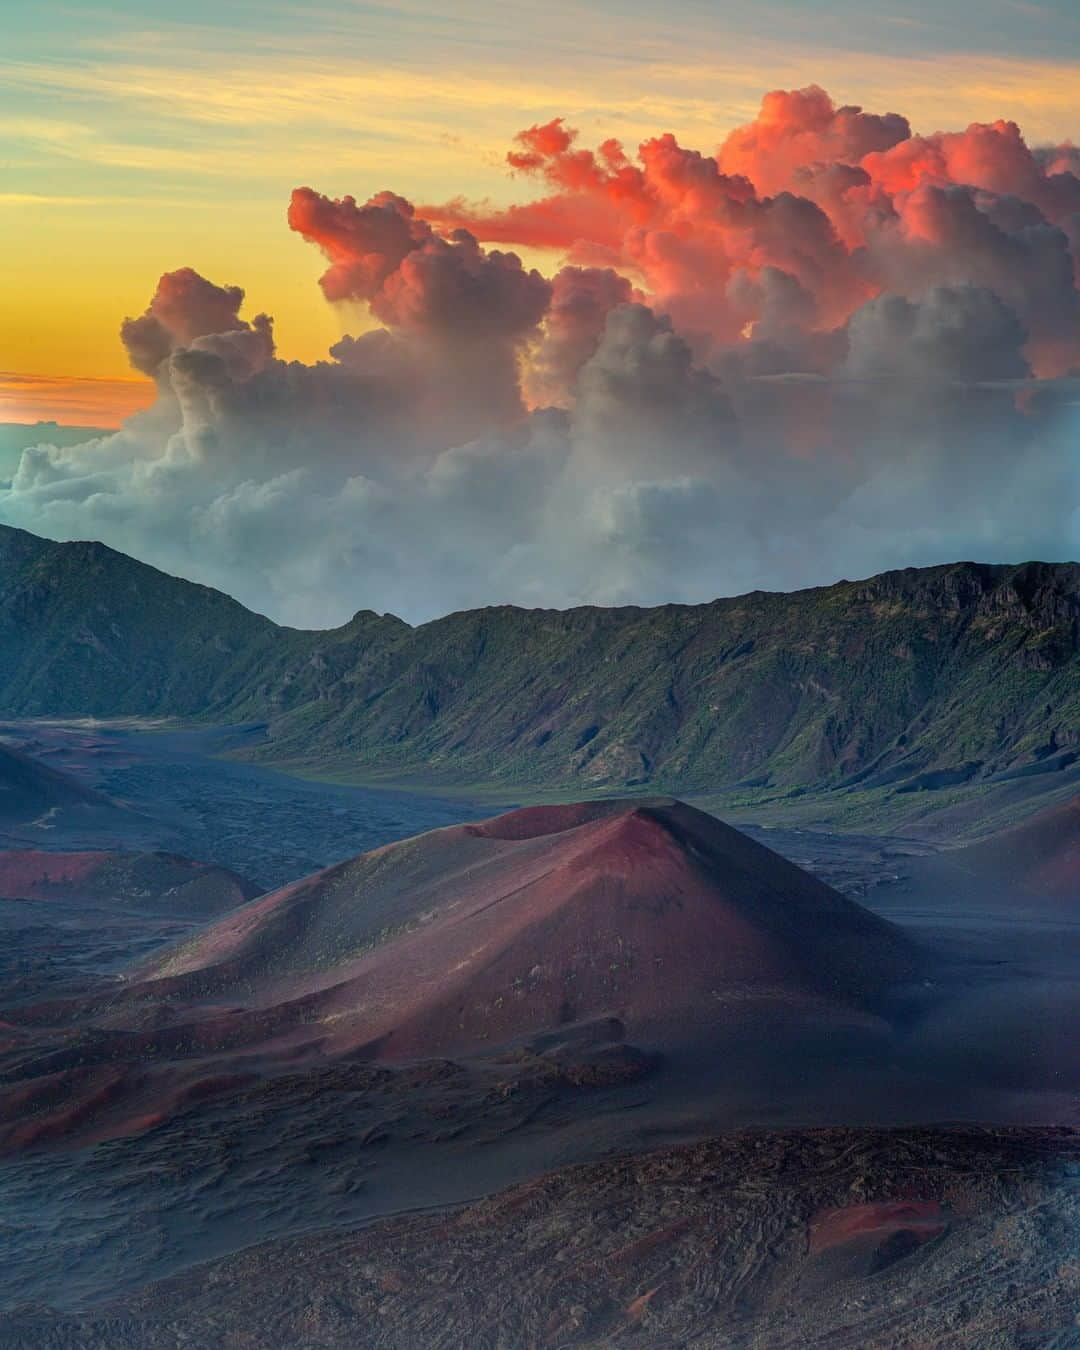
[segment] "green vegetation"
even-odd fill
[[[7,716],[164,716],[267,724],[268,736],[253,753],[284,768],[320,775],[452,786],[482,782],[498,792],[673,790],[748,808],[792,803],[805,793],[845,794],[853,828],[864,805],[888,796],[899,814],[919,815],[918,794],[930,792],[940,801],[1028,775],[1064,782],[1062,772],[1080,753],[1080,564],[954,565],[905,570],[790,595],[759,593],[697,606],[549,611],[498,607],[456,614],[416,627],[365,611],[337,631],[303,632],[279,627],[215,591],[167,576],[97,544],[55,544],[0,526],[0,713]]]

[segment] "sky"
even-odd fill
[[[6,245],[0,257],[0,420],[113,426],[153,396],[115,336],[123,317],[141,312],[159,274],[182,265],[246,289],[252,305],[275,314],[280,355],[312,362],[358,320],[311,298],[319,261],[284,224],[290,189],[313,179],[324,193],[364,198],[386,187],[422,203],[459,195],[505,203],[522,192],[503,159],[518,129],[562,115],[592,144],[614,135],[630,144],[664,130],[704,150],[753,115],[766,89],[820,83],[840,101],[904,112],[918,131],[959,126],[990,116],[1017,119],[1033,144],[1073,135],[1080,73],[1080,9],[1070,0],[916,0],[868,5],[858,0],[635,3],[391,3],[275,3],[271,0],[100,3],[0,0],[5,37],[0,53],[0,225]]]
[[[55,539],[95,539],[299,627],[337,625],[363,607],[416,621],[479,605],[654,604],[828,583],[903,566],[1080,558],[1080,14],[1071,3],[908,3],[602,4],[282,4],[13,5],[0,60],[4,176],[0,197],[0,521]]]

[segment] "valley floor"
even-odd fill
[[[277,1080],[177,1115],[139,1136],[10,1157],[0,1163],[0,1348],[240,1347],[625,1345],[725,1347],[1025,1347],[1056,1350],[1079,1343],[1080,1254],[1080,1067],[1070,1038],[1080,989],[1080,927],[1074,909],[1041,914],[980,911],[919,890],[912,879],[933,846],[896,835],[838,834],[774,821],[740,828],[933,947],[947,976],[897,992],[888,1043],[874,1030],[763,1056],[732,1043],[714,1046],[711,1065],[675,1058],[612,1082],[590,1081],[540,1047],[510,1061],[436,1062],[390,1069],[359,1063]],[[169,848],[229,866],[269,888],[388,841],[488,812],[463,800],[304,781],[219,756],[235,744],[232,734],[120,725],[23,723],[0,726],[0,735],[132,808],[117,838],[67,838],[45,822],[0,846]],[[0,1009],[88,989],[193,929],[184,918],[112,906],[0,900]]]
[[[468,800],[401,790],[337,785],[294,777],[226,757],[244,740],[245,732],[228,729],[187,729],[143,722],[35,721],[0,723],[0,738],[131,807],[136,818],[112,834],[69,834],[48,820],[0,838],[0,847],[75,848],[167,848],[227,866],[269,889],[346,857],[409,835],[488,813]]]

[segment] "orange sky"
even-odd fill
[[[0,371],[0,422],[33,424],[42,421],[54,421],[62,425],[104,427],[115,427],[130,414],[150,405],[154,394],[153,382],[144,378],[119,379],[74,377]]]
[[[142,312],[161,272],[184,265],[248,291],[247,311],[273,313],[281,356],[312,361],[363,318],[325,305],[316,286],[321,261],[285,225],[290,189],[305,182],[334,196],[392,188],[416,201],[441,201],[457,193],[503,205],[534,190],[507,175],[503,154],[520,127],[564,115],[590,145],[614,135],[629,143],[665,130],[704,150],[754,114],[764,90],[819,82],[840,100],[905,113],[925,131],[995,115],[1017,119],[1035,144],[1074,132],[1080,74],[1080,20],[1072,4],[1017,5],[1008,0],[988,0],[976,10],[964,1],[897,0],[884,15],[847,0],[808,10],[793,0],[706,7],[678,0],[662,15],[642,3],[552,1],[542,12],[517,0],[436,9],[407,0],[382,8],[344,4],[303,12],[285,3],[219,5],[190,0],[182,17],[159,0],[123,0],[107,9],[73,0],[62,9],[48,0],[10,15],[0,62],[0,131],[5,149],[0,219],[6,246],[0,253],[0,367],[0,420],[114,425],[150,397],[150,385],[132,377],[116,334],[124,316]]]

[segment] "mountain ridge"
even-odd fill
[[[168,575],[98,544],[56,544],[0,525],[0,714],[7,716],[158,716],[266,724],[267,737],[254,756],[299,771],[426,777],[431,782],[603,790],[627,788],[788,798],[807,792],[949,792],[1035,778],[1049,788],[1080,759],[1080,563],[961,563],[898,570],[791,593],[761,591],[695,605],[554,610],[496,606],[451,614],[417,626],[363,609],[338,629],[314,631],[283,628],[218,592]]]

